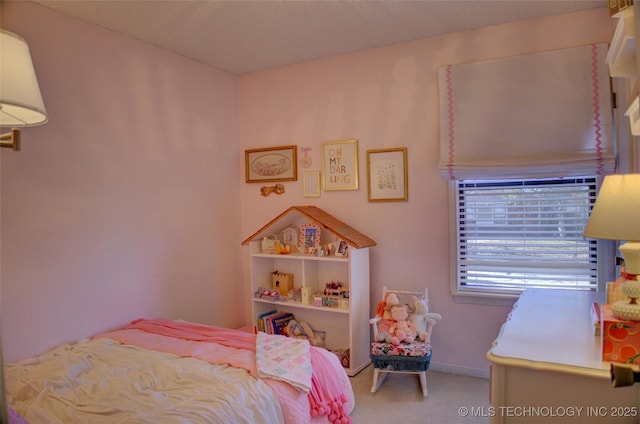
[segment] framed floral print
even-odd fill
[[[407,148],[398,148],[371,150],[367,152],[368,202],[408,201],[407,151]]]

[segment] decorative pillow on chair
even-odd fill
[[[420,341],[415,341],[407,344],[394,345],[390,343],[380,342],[373,342],[371,352],[372,355],[382,355],[405,356],[426,356],[431,350],[430,344]]]

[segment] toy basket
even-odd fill
[[[371,355],[374,367],[380,369],[385,369],[389,367],[397,371],[426,371],[429,367],[432,354],[430,349],[427,354],[423,356],[388,355]]]

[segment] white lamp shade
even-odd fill
[[[0,127],[20,127],[40,125],[47,122],[47,114],[41,94],[27,43],[24,39],[8,31],[0,30]]]
[[[609,175],[605,177],[583,235],[589,238],[628,241],[640,241],[640,174],[625,174],[623,175]]]

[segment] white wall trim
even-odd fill
[[[431,362],[429,368],[429,370],[446,373],[462,375],[481,378],[489,378],[489,369],[479,369],[463,367],[454,365]]]

